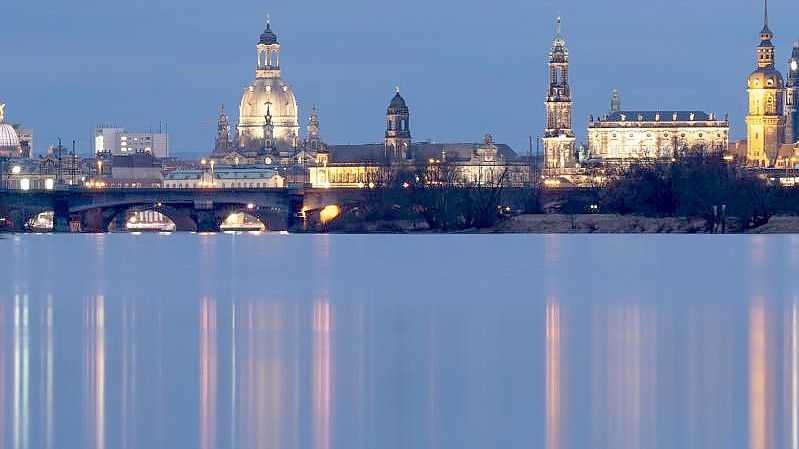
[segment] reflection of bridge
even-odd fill
[[[350,190],[232,189],[197,190],[193,189],[107,189],[103,190],[72,189],[68,190],[36,191],[0,190],[0,230],[23,231],[29,221],[41,213],[51,211],[54,215],[54,232],[104,232],[116,229],[124,229],[129,218],[139,212],[151,210],[159,212],[174,222],[177,231],[216,232],[227,217],[235,213],[245,213],[262,222],[269,231],[287,230],[294,225],[301,211],[314,211],[331,204],[351,204],[361,202],[364,197],[358,189]]]

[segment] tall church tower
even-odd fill
[[[794,42],[792,53],[790,60],[786,85],[786,103],[785,107],[786,125],[786,143],[796,143],[799,139],[799,42]]]
[[[544,145],[546,169],[560,169],[573,167],[575,162],[574,153],[576,139],[572,127],[572,102],[569,81],[569,56],[565,41],[561,36],[561,19],[559,15],[556,20],[556,35],[549,57],[550,84],[546,103],[547,124],[543,139]]]
[[[228,118],[225,112],[224,104],[222,103],[218,119],[218,130],[213,153],[219,156],[223,156],[228,153],[230,133],[230,130]]]
[[[395,95],[391,101],[387,111],[386,120],[386,132],[384,141],[386,158],[394,160],[406,159],[410,159],[411,134],[409,124],[409,109],[401,94],[398,86]]]
[[[746,119],[747,129],[747,161],[749,165],[765,167],[773,166],[776,162],[779,148],[785,140],[786,123],[785,112],[785,87],[782,75],[775,69],[775,48],[772,42],[774,36],[769,28],[768,17],[768,4],[766,0],[764,26],[760,34],[761,43],[758,47],[757,68],[748,79],[749,109],[749,114]]]

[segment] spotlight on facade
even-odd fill
[[[12,167],[12,174],[20,174],[22,170],[21,168],[22,167],[17,165]]]
[[[253,210],[255,209],[255,205],[252,203],[248,203],[246,206],[247,209],[249,210]]]

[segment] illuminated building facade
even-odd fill
[[[522,160],[508,145],[494,143],[492,135],[485,135],[482,143],[452,143],[412,142],[410,136],[410,110],[400,94],[396,92],[389,105],[386,116],[387,127],[384,144],[336,145],[323,145],[316,155],[315,165],[308,168],[310,185],[314,188],[360,188],[382,186],[398,181],[399,177],[413,173],[408,182],[434,184],[443,182],[445,177],[448,184],[468,186],[479,185],[494,185],[498,183],[517,185],[529,183],[531,170],[528,161]]]
[[[569,81],[569,54],[565,40],[561,35],[561,18],[558,16],[556,36],[549,57],[549,67],[550,83],[546,102],[547,124],[543,138],[546,168],[551,170],[569,168],[575,166],[575,144],[576,140],[572,125],[572,102]]]
[[[747,164],[762,167],[770,167],[776,164],[780,148],[786,141],[785,92],[785,84],[782,76],[775,66],[775,47],[772,42],[774,35],[769,28],[768,17],[768,10],[766,6],[764,26],[760,33],[761,42],[758,48],[757,68],[748,78],[749,114],[746,119],[747,131]]]
[[[285,187],[285,178],[277,170],[270,168],[212,168],[197,170],[176,170],[166,175],[163,182],[163,187],[170,189],[208,189],[212,188],[233,189],[250,189],[281,188]]]
[[[617,162],[642,159],[671,159],[688,152],[701,150],[707,152],[720,153],[727,149],[729,140],[729,124],[726,118],[722,120],[717,119],[714,114],[700,111],[627,111],[618,110],[610,112],[600,119],[590,118],[588,131],[590,159],[605,162]],[[614,94],[614,103],[616,108],[620,108],[619,94]]]
[[[132,133],[122,128],[101,126],[96,129],[95,138],[95,153],[112,155],[116,156],[148,153],[158,158],[164,158],[169,156],[169,139],[167,133],[162,132]]]
[[[795,143],[799,141],[799,42],[794,42],[792,53],[789,63],[788,75],[786,82],[785,110],[786,120],[786,143]]]
[[[23,151],[19,135],[15,127],[5,123],[5,104],[0,104],[0,157],[23,157]]]
[[[297,148],[299,133],[297,102],[292,88],[284,82],[281,76],[280,57],[281,46],[276,35],[271,28],[271,24],[268,20],[266,30],[261,34],[257,47],[257,64],[255,80],[244,89],[240,105],[240,118],[238,126],[239,146],[247,151],[271,150],[265,147],[266,140],[273,140],[273,147]],[[267,139],[269,131],[273,135]]]

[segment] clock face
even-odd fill
[[[798,68],[799,70],[799,64],[796,60],[792,60],[791,63],[791,70],[793,71],[797,71]]]

